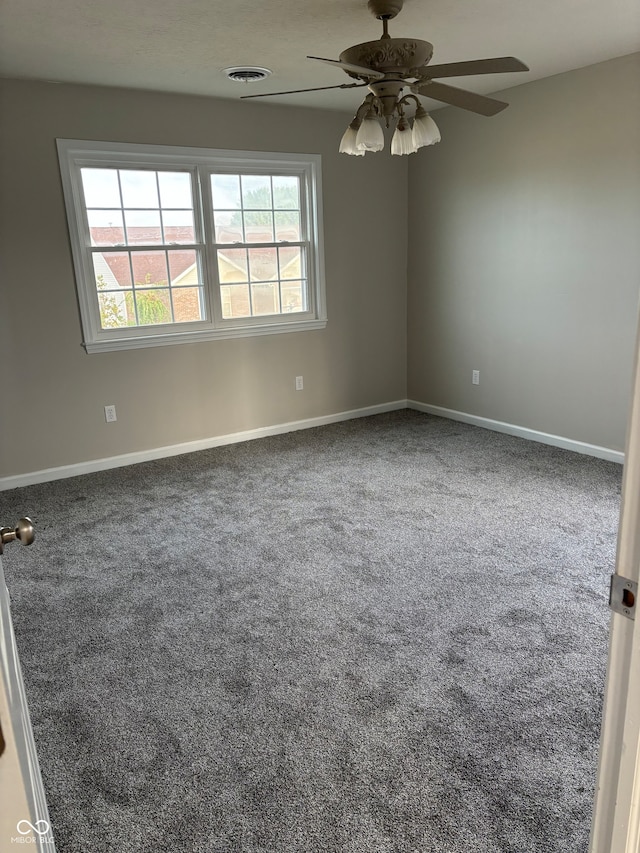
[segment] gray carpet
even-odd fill
[[[614,561],[621,477],[618,465],[409,411],[403,411],[18,490],[0,494],[2,523],[30,513],[37,524],[37,542],[30,548],[8,547],[4,560],[30,707],[59,853],[226,851],[277,853],[584,853],[587,848],[596,765],[608,628],[607,583]]]

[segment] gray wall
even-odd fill
[[[408,398],[618,450],[623,450],[630,390],[640,269],[640,53],[518,87],[502,93],[511,106],[490,120],[449,108],[434,115],[442,131],[442,143],[410,160],[408,296]],[[480,369],[481,385],[471,385],[472,369]]]
[[[4,387],[0,403],[0,477],[227,434],[406,398],[406,316],[407,164],[404,158],[354,158],[337,154],[338,141],[351,116],[347,114],[138,91],[21,81],[2,81],[0,252],[1,263],[0,354]],[[321,153],[323,160],[325,255],[329,321],[326,330],[87,355],[81,347],[81,333],[55,143],[57,137],[274,151]],[[106,425],[102,406],[114,403],[119,421]],[[294,376],[304,375],[305,391],[294,391]]]

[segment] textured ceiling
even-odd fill
[[[239,95],[352,82],[342,71],[305,58],[307,54],[333,58],[350,45],[379,38],[382,27],[368,11],[364,0],[137,0],[0,0],[0,72],[2,76],[141,88],[233,98]],[[640,50],[640,2],[632,0],[405,0],[404,10],[390,25],[391,36],[421,38],[434,43],[434,62],[438,63],[503,55],[515,55],[531,66],[529,73],[450,79],[445,82],[488,93]],[[353,111],[362,99],[361,91],[338,90],[278,97],[278,103]],[[260,83],[242,84],[229,81],[220,72],[225,66],[249,64],[267,66],[274,74]]]

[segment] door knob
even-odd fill
[[[34,525],[30,518],[25,517],[20,519],[15,528],[4,527],[0,528],[0,554],[2,554],[4,545],[17,539],[22,545],[29,545],[34,541],[35,535]]]

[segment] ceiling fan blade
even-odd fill
[[[506,108],[508,104],[479,94],[429,80],[426,80],[411,86],[411,92],[430,98],[482,115],[491,116]]]
[[[524,71],[530,70],[527,65],[515,57],[498,57],[485,59],[447,63],[436,65],[429,65],[417,70],[419,76],[434,79],[438,78],[496,73],[504,73]]]
[[[365,67],[343,62],[338,60],[334,60],[311,56],[307,56],[307,58],[322,62],[333,66],[337,66],[348,72],[363,77],[367,77],[374,80],[381,79],[385,76],[383,73],[370,68]]]
[[[258,98],[307,92],[331,89],[344,89],[360,87],[366,87],[368,83],[354,83],[350,84],[342,84],[330,86],[317,87],[297,90],[291,90],[279,92],[265,93],[250,95],[240,96],[240,99]]]

